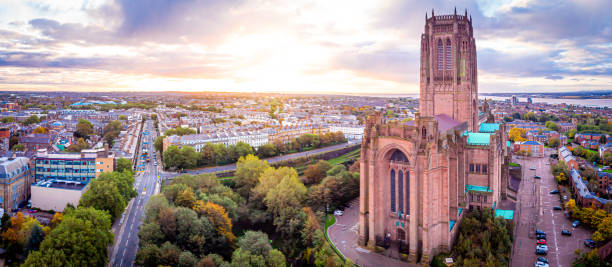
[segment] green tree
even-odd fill
[[[154,146],[157,151],[161,152],[163,148],[163,139],[166,137],[164,136],[157,136],[154,142]]]
[[[31,230],[30,231],[30,235],[25,245],[25,249],[26,255],[33,251],[35,251],[39,250],[41,242],[42,242],[44,238],[44,234],[41,227],[37,224],[34,224]]]
[[[110,122],[104,127],[103,132],[103,137],[105,141],[108,145],[112,147],[113,144],[115,139],[119,136],[120,132],[123,130],[123,126],[121,122],[117,120],[115,120]]]
[[[66,214],[59,225],[51,231],[47,237],[42,241],[39,251],[34,251],[29,254],[23,266],[104,266],[107,264],[108,246],[113,242],[113,235],[111,231],[111,223],[110,216],[103,211],[92,208],[79,207],[78,209],[73,210]]]
[[[76,126],[76,130],[74,133],[75,136],[81,138],[88,138],[89,135],[93,133],[93,131],[94,127],[92,123],[85,119],[80,119]]]
[[[114,219],[123,212],[126,206],[126,202],[120,193],[116,185],[112,183],[95,179],[89,185],[90,188],[83,194],[78,206],[91,207],[101,210],[107,211],[111,215],[111,219]]]
[[[248,201],[250,197],[252,188],[256,186],[259,180],[259,177],[269,166],[267,162],[261,160],[257,157],[253,155],[248,155],[245,157],[240,157],[237,163],[234,179],[236,183],[236,191]]]
[[[17,144],[13,146],[12,149],[14,151],[25,151],[25,146],[22,144]]]
[[[190,267],[195,266],[198,260],[197,259],[191,252],[187,251],[183,251],[179,256],[178,261],[178,267]]]
[[[116,165],[117,165],[115,169],[118,172],[129,171],[131,174],[132,170],[132,163],[130,159],[126,158],[120,158],[116,160]]]
[[[121,115],[117,118],[120,120],[122,120],[127,121],[128,119],[129,118],[125,115]]]
[[[40,123],[40,121],[39,117],[35,115],[32,115],[30,116],[24,120],[23,124],[25,125],[29,125],[33,124]]]
[[[135,262],[136,260],[137,265],[141,266],[150,267],[157,267],[159,264],[160,253],[160,248],[157,246],[153,244],[147,243],[145,243],[143,247],[139,248],[137,252]]]
[[[10,123],[15,122],[15,121],[14,117],[3,117],[0,121],[0,122],[5,123]]]
[[[175,203],[176,205],[189,208],[193,208],[195,204],[196,199],[192,189],[188,186],[186,189],[180,192],[177,196]]]
[[[268,143],[263,145],[258,148],[257,153],[258,156],[263,158],[267,157],[271,157],[276,155],[276,149],[274,145],[270,143]]]

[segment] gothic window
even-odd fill
[[[470,164],[469,167],[469,172],[474,172],[474,164]]]
[[[396,211],[396,207],[395,196],[396,196],[395,191],[395,170],[391,170],[390,177],[390,196],[391,212],[395,212]]]
[[[407,172],[405,172],[405,180],[406,178],[405,187],[405,191],[406,205],[405,212],[406,214],[410,214],[410,174],[407,170]]]
[[[437,69],[439,70],[443,70],[443,45],[441,40],[438,40],[437,49]]]
[[[397,231],[397,239],[401,241],[404,241],[406,239],[406,235],[404,230],[400,228],[398,228]]]
[[[422,139],[426,139],[426,133],[427,135],[425,127],[423,127],[422,130]]]
[[[488,165],[484,164],[482,166],[482,172],[486,174],[487,172],[487,166]]]
[[[487,203],[487,196],[483,196],[483,202],[486,203]]]
[[[477,202],[481,202],[480,201],[481,196],[479,195],[477,195]]]
[[[475,167],[476,167],[475,172],[479,173],[480,171],[480,164],[476,164]]]
[[[445,54],[446,66],[446,70],[451,70],[452,68],[452,56],[451,45],[451,41],[449,40],[448,39],[446,43]]]
[[[400,170],[398,173],[398,197],[399,209],[398,209],[403,215],[404,213],[404,195],[403,195],[405,188],[404,190],[403,183],[403,172]]]
[[[470,198],[470,202],[473,202],[474,201],[473,194],[469,194]]]

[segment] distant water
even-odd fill
[[[607,107],[612,108],[612,99],[569,99],[547,98],[531,98],[534,103],[560,104],[576,105],[580,106],[597,107]],[[498,101],[504,101],[507,99],[511,99],[511,97],[491,96],[486,96],[480,95],[478,99],[490,99]],[[518,96],[519,102],[527,102],[527,98],[519,97]]]
[[[569,99],[547,98],[532,98],[533,102],[536,103],[559,104],[563,104],[593,107],[607,107],[612,108],[612,99]],[[375,97],[388,98],[393,98],[408,97],[418,99],[420,94],[373,94],[371,95],[360,95],[363,96]],[[489,99],[499,101],[503,101],[512,97],[492,96],[479,95],[479,99]],[[527,102],[527,98],[519,97],[518,98],[520,102]]]

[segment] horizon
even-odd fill
[[[351,1],[278,3],[274,4],[251,1],[126,1],[61,1],[43,0],[26,2],[14,0],[0,3],[0,38],[2,75],[0,91],[159,92],[210,92],[361,95],[366,94],[419,94],[419,37],[423,30],[426,13],[430,16],[433,8],[436,14],[453,14],[455,6],[440,0],[428,3],[396,1],[369,3],[355,3]],[[612,40],[612,23],[605,14],[612,4],[604,0],[585,3],[574,1],[473,1],[462,1],[456,6],[457,14],[467,13],[472,17],[478,57],[479,93],[544,93],[588,91],[609,91],[612,84],[612,57],[610,51]],[[346,5],[351,5],[351,12],[346,12]]]

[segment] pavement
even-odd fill
[[[158,159],[148,162],[138,162],[138,164],[145,163],[145,171],[137,174],[134,186],[139,194],[129,202],[126,210],[119,219],[115,221],[112,228],[115,235],[114,243],[110,251],[110,257],[109,266],[133,266],[138,246],[138,233],[145,206],[149,198],[160,190],[160,180],[170,175],[162,172],[160,167],[153,164]],[[149,151],[154,151],[153,142],[156,136],[152,121],[147,121],[143,130],[149,130],[151,133],[147,136],[143,136],[141,142],[150,141],[147,145],[141,144],[141,149],[147,147]]]
[[[346,258],[350,258],[356,265],[363,267],[393,267],[420,266],[405,262],[377,253],[371,251],[361,247],[358,244],[359,198],[357,198],[350,203],[341,216],[336,216],[336,223],[328,228],[328,235],[331,241],[334,245]]]
[[[550,191],[557,189],[556,181],[551,173],[551,165],[546,164],[549,160],[549,155],[555,152],[551,149],[546,148],[544,158],[526,157],[516,158],[512,161],[521,164],[523,171],[522,179],[518,193],[517,211],[515,213],[517,220],[515,227],[515,234],[511,266],[530,266],[535,264],[537,257],[535,250],[536,245],[535,230],[539,229],[547,233],[548,254],[542,257],[547,258],[551,266],[571,266],[574,259],[574,250],[579,248],[583,251],[589,250],[583,243],[585,239],[591,238],[592,233],[583,227],[572,228],[572,221],[564,215],[564,211],[553,210],[554,205],[563,207],[558,194],[549,194]],[[564,229],[572,231],[572,236],[562,236],[560,232]],[[535,175],[539,175],[542,179],[534,179]],[[535,166],[535,170],[529,169]]]

